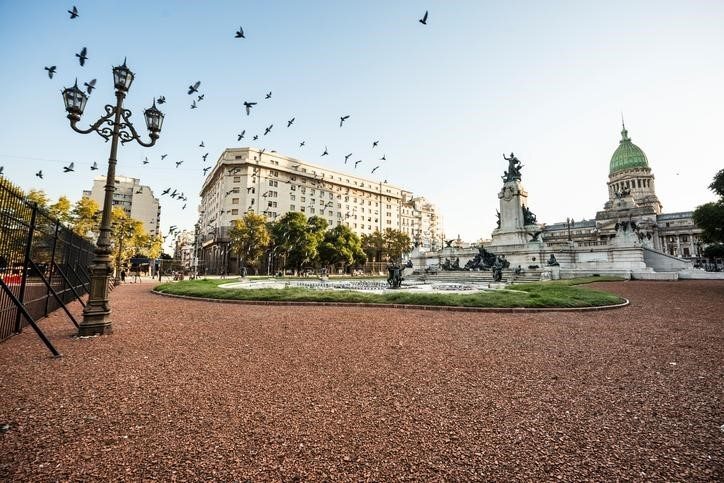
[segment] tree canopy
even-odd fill
[[[702,235],[703,241],[709,243],[724,243],[724,168],[714,176],[713,182],[708,187],[719,196],[718,201],[707,203],[696,208],[693,214],[693,219],[697,226],[703,230]]]
[[[229,234],[232,249],[236,252],[239,257],[240,266],[248,265],[254,268],[257,273],[260,259],[272,239],[268,231],[265,216],[250,212],[248,212],[240,219],[233,220]]]

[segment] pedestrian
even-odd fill
[[[121,282],[124,283],[125,283],[126,274],[125,269],[122,269],[120,273]]]
[[[139,267],[135,267],[133,281],[133,283],[137,283],[135,282],[141,283],[140,270],[140,268]]]

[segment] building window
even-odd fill
[[[232,209],[231,212],[232,215],[238,215],[238,209]]]
[[[295,201],[295,197],[296,199],[295,195],[290,195],[290,199],[291,201]]]
[[[232,204],[239,204],[239,198],[232,198]]]
[[[235,183],[239,183],[241,181],[241,177],[239,176],[234,176],[233,178],[233,182]]]

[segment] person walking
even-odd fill
[[[122,269],[120,273],[120,275],[121,283],[125,283],[126,274],[125,269]]]

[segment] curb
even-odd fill
[[[353,307],[397,309],[436,311],[469,312],[478,313],[514,313],[557,312],[579,312],[611,310],[628,306],[630,301],[624,298],[624,302],[619,304],[587,307],[547,307],[533,308],[517,307],[503,308],[481,307],[451,306],[396,304],[355,303],[349,302],[323,302],[301,301],[267,301],[220,299],[171,294],[159,292],[154,289],[152,293],[161,296],[197,301],[243,305],[288,306],[298,306]]]

